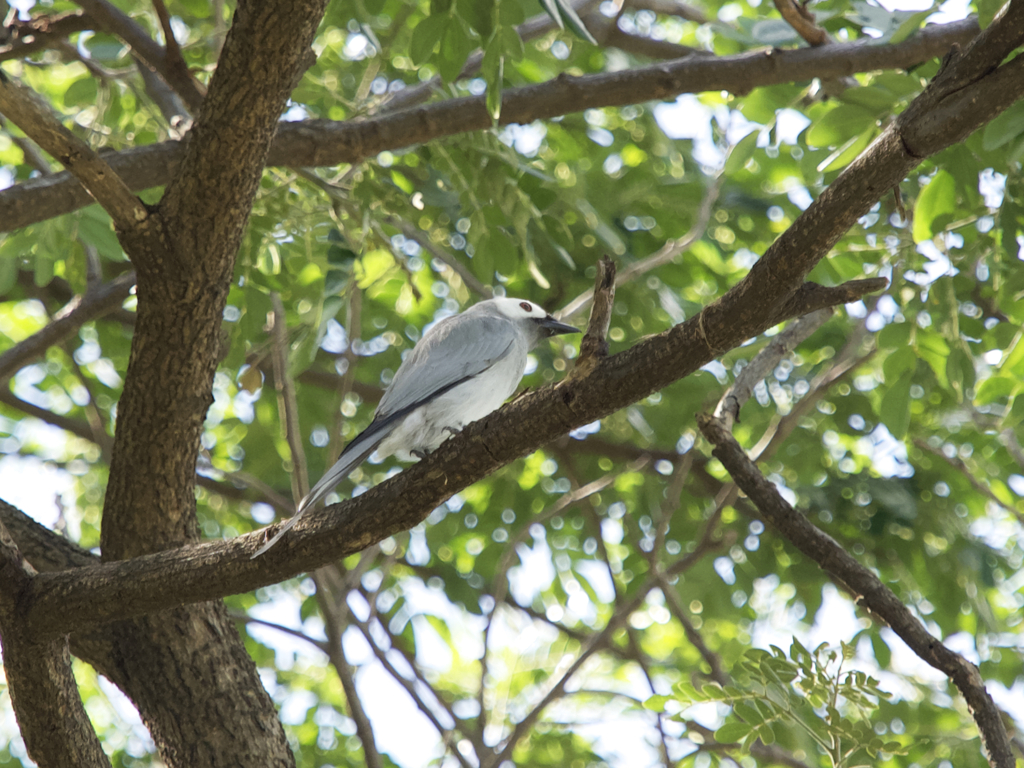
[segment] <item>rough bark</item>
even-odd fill
[[[29,752],[41,768],[59,768],[72,765],[87,768],[107,768],[109,764],[83,706],[72,671],[67,636],[38,640],[21,620],[18,603],[21,595],[36,575],[35,569],[26,562],[7,529],[0,523],[0,639],[2,643],[6,681],[21,732]]]
[[[241,4],[179,170],[160,204],[141,217],[115,217],[119,236],[137,271],[138,314],[119,410],[101,534],[104,561],[116,561],[198,540],[194,498],[196,455],[220,349],[220,324],[235,257],[251,205],[287,96],[312,59],[310,44],[324,5],[316,0],[301,4]],[[172,610],[126,621],[82,639],[81,648],[133,700],[168,766],[285,766],[295,764],[273,705],[222,603],[213,603]],[[58,693],[43,692],[15,701],[27,733],[44,726],[45,714],[38,707],[66,708]],[[59,672],[58,646],[65,638],[33,639],[52,644],[53,671],[35,670],[32,679],[45,682]],[[37,760],[55,746],[35,740],[29,746]],[[73,733],[64,738],[53,737],[66,752],[74,745]],[[18,623],[17,631],[29,637],[31,629]],[[70,759],[53,765],[84,764]]]

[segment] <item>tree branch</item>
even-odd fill
[[[923,660],[947,676],[963,695],[977,724],[991,764],[1000,768],[1012,768],[1015,764],[1000,713],[986,690],[978,668],[942,644],[870,570],[863,566],[833,539],[814,526],[809,520],[786,502],[773,484],[765,478],[720,421],[702,414],[697,420],[702,433],[715,447],[713,455],[720,460],[735,481],[757,507],[763,518],[805,555],[812,559],[835,581],[853,596],[854,600],[891,628]]]
[[[43,354],[51,346],[62,343],[75,335],[83,325],[121,307],[135,285],[135,274],[129,272],[80,296],[74,298],[55,314],[51,322],[39,331],[4,351],[0,356],[0,381],[6,380],[33,359]]]
[[[67,636],[60,636],[38,641],[20,620],[18,598],[38,573],[25,561],[6,528],[0,523],[0,638],[3,644],[3,663],[12,703],[30,756],[41,766],[82,766],[86,768],[109,768],[109,762],[85,711],[72,671]]]
[[[0,70],[0,112],[27,134],[36,144],[62,163],[90,194],[110,215],[117,230],[125,232],[137,228],[149,215],[146,208],[121,179],[87,144],[64,127],[37,95]]]
[[[749,398],[758,382],[762,381],[776,366],[835,313],[830,306],[799,318],[773,339],[747,365],[719,401],[714,414],[716,418],[725,419],[726,428],[730,429],[733,422],[739,421],[739,413],[742,406]]]
[[[136,22],[107,0],[75,0],[84,9],[100,28],[124,41],[132,50],[133,55],[158,73],[185,102],[195,115],[199,113],[204,97],[204,93],[188,71],[180,57],[176,60],[141,28]]]
[[[13,33],[10,42],[0,47],[0,62],[8,60],[24,58],[35,52],[52,47],[55,41],[62,40],[75,33],[91,29],[95,26],[95,21],[86,14],[79,12],[68,12],[62,14],[38,16],[27,21],[16,21],[8,29]]]
[[[524,123],[591,108],[673,98],[679,94],[724,90],[743,94],[755,87],[820,78],[838,77],[876,69],[909,68],[948,52],[952,45],[967,44],[978,32],[974,18],[926,29],[897,45],[879,45],[865,41],[786,51],[764,50],[734,56],[690,58],[627,71],[577,78],[563,77],[539,85],[505,89],[500,124]],[[312,121],[282,124],[266,162],[272,166],[311,167],[358,163],[385,150],[394,150],[438,138],[492,127],[483,97],[446,100],[426,107],[408,109],[353,122]],[[77,209],[91,201],[76,181],[63,173],[28,181],[0,192],[0,228],[9,231]],[[184,150],[181,142],[171,141],[112,154],[106,158],[133,191],[165,184],[173,177]]]

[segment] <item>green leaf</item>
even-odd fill
[[[572,4],[571,0],[555,0],[563,16],[577,34],[580,37],[593,45],[598,45],[597,41],[583,23]]]
[[[817,166],[818,172],[829,172],[839,170],[847,165],[859,156],[872,140],[877,131],[876,127],[871,127],[862,134],[849,140],[836,150]]]
[[[34,274],[33,272],[34,282],[37,287],[43,287],[49,284],[53,280],[55,272],[54,254],[41,250],[36,252],[33,262]]]
[[[883,670],[888,668],[891,660],[891,650],[886,642],[879,636],[877,632],[871,632],[870,637],[872,646],[876,662]]]
[[[99,205],[91,205],[81,211],[78,220],[78,235],[83,241],[96,249],[100,256],[111,261],[123,261],[127,258],[112,228],[112,222],[108,214]]]
[[[498,5],[498,14],[501,27],[509,30],[515,33],[514,27],[524,22],[526,18],[522,3],[514,2],[511,0],[501,0]]]
[[[514,62],[522,61],[525,51],[524,43],[521,38],[514,28],[508,27],[502,27],[498,32],[500,43],[500,51],[505,57]]]
[[[934,5],[933,7],[916,12],[900,24],[890,38],[888,42],[894,45],[903,41],[918,31],[926,19],[935,12]]]
[[[452,23],[448,25],[441,40],[440,57],[437,63],[439,74],[445,82],[454,82],[460,75],[467,59],[474,47],[473,42],[459,19],[453,19]]]
[[[982,133],[982,146],[985,151],[992,151],[1013,141],[1024,132],[1024,101],[1019,101],[994,118],[991,122],[986,125]]]
[[[764,722],[765,718],[758,708],[751,703],[744,702],[740,702],[734,705],[733,712],[739,717],[749,726],[755,726]]]
[[[64,104],[69,107],[83,106],[88,105],[95,104],[98,91],[96,79],[90,75],[74,81],[68,86],[63,95]]]
[[[794,637],[791,639],[790,656],[794,661],[802,665],[810,662],[811,656],[808,650]]]
[[[855,104],[842,104],[828,112],[813,124],[806,132],[805,139],[808,145],[814,147],[837,147],[870,129],[876,128],[876,113]]]
[[[906,346],[910,343],[911,337],[913,330],[913,324],[909,322],[890,322],[877,334],[877,344],[880,349],[893,349],[897,350]]]
[[[492,37],[494,30],[495,0],[458,0],[457,5],[460,15],[482,38],[486,40]]]
[[[1015,395],[1019,392],[1022,384],[1021,380],[1010,376],[996,374],[984,379],[976,389],[974,400],[975,405],[987,405]]]
[[[800,40],[799,36],[790,24],[782,19],[764,19],[756,22],[751,29],[750,35],[758,44],[776,47],[796,42]]]
[[[494,234],[498,235],[488,240],[488,246],[496,270],[503,275],[510,276],[515,273],[521,261],[521,254],[516,246],[514,238],[499,231]]]
[[[917,356],[913,348],[906,346],[892,351],[885,359],[883,363],[883,371],[886,383],[894,382],[908,370],[913,370],[916,364]]]
[[[935,233],[933,226],[936,220],[941,216],[952,214],[956,209],[955,181],[952,175],[944,170],[939,170],[919,195],[914,209],[913,238],[916,244],[931,239]]]
[[[643,707],[646,709],[657,712],[665,712],[665,705],[669,702],[676,701],[676,699],[670,696],[654,695],[643,702]]]
[[[414,29],[410,40],[409,55],[413,62],[417,64],[424,64],[429,60],[435,47],[444,34],[446,29],[453,21],[449,15],[439,14],[425,17]]]
[[[758,139],[761,133],[756,130],[751,132],[734,145],[724,165],[724,172],[727,176],[731,176],[742,169],[752,156],[757,147]]]
[[[991,23],[1004,4],[1003,0],[975,0],[975,5],[978,11],[977,16],[979,25],[981,29],[986,29]]]
[[[910,388],[914,371],[907,371],[884,392],[879,413],[881,421],[888,429],[895,439],[902,440],[908,431],[910,420]]]
[[[868,110],[877,115],[891,110],[897,100],[896,95],[887,89],[874,85],[846,89],[836,97],[840,102],[858,106]]]
[[[206,0],[181,0],[183,6],[190,15],[198,19],[205,19],[211,17],[211,4]]]
[[[946,371],[947,379],[957,395],[957,402],[962,402],[966,392],[972,388],[975,380],[974,358],[960,345],[955,345],[947,358]]]
[[[486,48],[481,67],[481,73],[487,85],[486,98],[486,105],[488,113],[493,121],[497,121],[500,116],[501,104],[504,76],[504,59],[499,46],[493,41]]]
[[[0,256],[0,296],[7,294],[16,283],[18,271],[18,262],[14,257],[8,256]]]
[[[559,11],[559,7],[556,0],[540,0],[541,6],[548,14],[557,25],[559,29],[564,30],[564,23],[561,15]],[[509,4],[507,0],[501,4],[503,5]]]
[[[716,731],[714,735],[716,740],[721,743],[733,743],[741,741],[749,735],[753,729],[745,723],[739,722],[731,722],[724,725]]]

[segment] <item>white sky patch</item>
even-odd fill
[[[552,563],[552,553],[542,532],[539,537],[534,537],[535,544],[532,548],[524,544],[519,544],[516,549],[520,559],[520,564],[509,569],[510,592],[520,605],[529,605],[541,592],[549,587],[554,580],[555,572]]]
[[[908,477],[913,475],[913,469],[907,462],[907,453],[905,444],[896,440],[885,426],[880,424],[874,429],[870,435],[860,438],[857,444],[857,451],[862,454],[871,457],[873,470],[883,477]]]
[[[58,521],[59,509],[56,498],[71,491],[73,479],[68,473],[34,457],[26,457],[15,455],[9,455],[0,459],[0,486],[4,491],[4,500],[25,513],[42,525],[52,529]]]
[[[991,168],[983,170],[979,177],[979,192],[984,198],[986,207],[994,209],[998,208],[1002,205],[1005,189],[1006,175],[996,172]]]
[[[713,167],[721,165],[723,158],[721,150],[714,143],[711,120],[715,113],[692,94],[683,94],[678,97],[674,103],[664,103],[654,106],[654,115],[659,125],[670,139],[689,139],[693,141],[693,154],[696,162]]]
[[[789,108],[779,110],[776,114],[776,135],[779,142],[792,145],[797,143],[800,135],[811,123],[810,119],[798,111]]]
[[[929,285],[940,277],[956,274],[960,271],[953,267],[948,257],[940,251],[932,241],[928,240],[918,244],[916,250],[926,258],[923,271],[915,271],[907,270],[904,278],[922,286]]]

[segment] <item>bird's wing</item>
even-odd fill
[[[511,351],[516,338],[516,327],[507,319],[473,313],[464,313],[441,321],[424,336],[403,362],[376,409],[375,420],[385,421],[395,417],[400,418],[412,410],[488,369]]]
[[[337,461],[301,501],[296,512],[265,545],[251,557],[257,557],[267,551],[297,522],[304,512],[314,506],[371,454],[374,450],[398,425],[413,410],[488,369],[506,355],[514,347],[516,328],[506,319],[473,313],[464,313],[441,321],[426,334],[403,362],[381,400],[371,424],[347,446]]]

